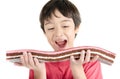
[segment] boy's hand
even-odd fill
[[[84,71],[83,66],[84,63],[93,62],[97,60],[98,58],[98,56],[96,56],[92,59],[89,58],[91,57],[90,50],[86,50],[88,51],[86,52],[83,50],[82,52],[81,50],[81,55],[79,59],[77,60],[75,60],[74,56],[71,56],[70,59],[70,64],[72,72],[74,79],[86,79],[86,76]],[[85,55],[86,54],[86,57]]]
[[[24,52],[20,59],[21,59],[21,64],[20,63],[16,63],[16,65],[20,65],[24,66],[30,69],[33,69],[34,71],[34,73],[35,79],[47,79],[45,78],[46,76],[46,71],[45,64],[42,62],[40,63],[37,58],[33,58],[31,54],[31,53]]]

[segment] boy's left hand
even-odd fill
[[[71,56],[70,59],[70,64],[73,76],[75,79],[80,79],[78,78],[82,79],[86,79],[85,72],[84,74],[83,64],[85,63],[92,62],[96,61],[99,57],[100,56],[95,56],[95,57],[91,59],[90,56],[91,58],[91,53],[90,52],[92,51],[88,50],[87,51],[86,53],[83,49],[81,52],[80,58],[77,60],[73,57],[75,56]],[[81,75],[80,76],[80,74],[81,74]]]

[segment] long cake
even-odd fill
[[[78,46],[80,47],[75,47],[63,50],[57,51],[44,51],[29,49],[24,49],[12,50],[6,51],[6,60],[7,60],[14,63],[15,62],[20,62],[20,57],[23,53],[24,52],[28,52],[32,54],[34,58],[35,57],[38,58],[39,61],[50,62],[60,61],[69,59],[71,55],[75,56],[75,58],[79,58],[80,56],[80,52],[83,50],[91,50],[91,58],[97,55],[99,56],[99,59],[97,59],[103,63],[107,64],[108,65],[112,65],[114,62],[114,58],[115,60],[116,55],[117,54],[113,53],[112,52],[102,48],[94,46]]]

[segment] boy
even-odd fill
[[[62,50],[73,47],[74,41],[75,38],[79,29],[81,21],[80,17],[79,12],[74,4],[67,0],[49,0],[43,8],[40,15],[40,19],[41,27],[48,40],[48,41],[55,51]],[[42,62],[40,63],[36,58],[32,58],[32,57],[31,53],[27,53],[25,51],[21,57],[21,59],[22,65],[28,67],[30,70],[30,74],[29,79],[102,79],[101,68],[100,63],[98,60],[97,62],[98,56],[96,56],[92,59],[90,59],[90,50],[84,51],[85,50],[81,51],[81,55],[79,59],[78,60],[74,59],[74,56],[72,56],[71,55],[70,60],[54,62],[48,62],[46,63]]]

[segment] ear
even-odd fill
[[[79,31],[79,30],[80,25],[76,27],[75,29],[75,33],[76,35]]]

